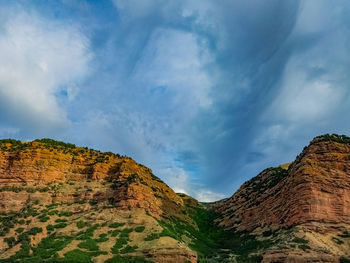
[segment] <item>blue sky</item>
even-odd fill
[[[325,133],[350,134],[349,112],[350,108],[349,84],[350,52],[349,2],[345,0],[329,1],[322,0],[246,1],[181,0],[171,1],[151,0],[75,1],[71,0],[51,1],[2,1],[0,7],[0,137],[27,140],[48,137],[98,149],[125,154],[152,168],[154,172],[177,191],[185,192],[203,201],[216,200],[231,195],[240,185],[263,169],[291,161],[313,137]]]

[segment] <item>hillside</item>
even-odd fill
[[[121,262],[121,258],[127,260],[127,256],[142,261],[151,260],[162,262],[196,261],[196,255],[184,244],[165,234],[167,225],[161,221],[175,216],[190,225],[195,223],[184,211],[185,201],[143,165],[138,164],[130,158],[110,153],[105,153],[60,142],[45,139],[27,143],[11,140],[2,140],[0,146],[0,200],[1,224],[0,235],[4,238],[0,239],[1,258],[17,262],[37,262],[41,261],[56,262],[58,257],[63,262],[72,262],[76,260],[100,262]]]
[[[248,231],[257,235],[265,236],[272,243],[278,243],[278,246],[272,245],[268,252],[264,253],[264,262],[284,262],[288,258],[297,262],[339,262],[339,257],[349,257],[350,253],[350,198],[350,138],[345,136],[331,135],[323,135],[313,139],[308,147],[304,149],[294,162],[288,165],[274,168],[268,168],[255,177],[243,184],[237,192],[229,199],[211,204],[211,208],[220,215],[215,221],[225,229],[236,229],[240,231]]]
[[[349,262],[350,254],[350,137],[334,135],[324,135],[315,138],[292,163],[266,169],[243,185],[232,197],[209,204],[203,204],[184,194],[177,194],[146,167],[127,157],[108,152],[102,152],[48,139],[25,142],[13,140],[0,140],[0,262],[178,262],[182,263],[195,262]]]

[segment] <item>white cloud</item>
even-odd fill
[[[191,191],[188,176],[185,170],[181,168],[177,167],[172,167],[170,168],[166,168],[159,171],[160,174],[171,188],[176,192],[188,194]]]
[[[194,184],[191,180],[187,172],[183,169],[179,167],[174,166],[174,167],[162,169],[159,172],[159,174],[174,191],[178,193],[184,193],[192,196],[201,202],[210,202],[217,201],[224,198],[225,195],[218,193],[212,191],[202,187],[204,186]]]
[[[74,87],[89,71],[88,64],[91,57],[88,40],[74,25],[46,19],[35,13],[28,14],[22,11],[14,13],[10,11],[0,31],[0,59],[2,63],[0,70],[0,107],[4,114],[0,116],[0,120],[10,123],[24,129],[35,129],[39,133],[46,130],[53,130],[69,123],[66,113],[58,104],[56,97],[63,90],[71,95],[75,94]]]
[[[196,36],[191,33],[170,29],[157,29],[152,35],[142,57],[136,67],[134,79],[151,87],[165,87],[174,94],[173,99],[174,104],[181,107],[177,108],[179,112],[186,112],[186,117],[190,113],[194,113],[201,108],[208,108],[211,104],[211,99],[209,95],[211,84],[210,78],[207,73],[203,68],[203,65],[207,65],[210,61],[210,56],[207,50],[199,46]]]
[[[15,136],[17,133],[18,135],[19,129],[11,127],[4,126],[0,126],[0,137],[3,138],[11,138]]]
[[[282,84],[282,89],[277,97],[273,106],[273,110],[278,117],[279,115],[281,119],[287,120],[293,122],[302,122],[311,120],[313,121],[322,119],[329,116],[337,106],[342,96],[342,90],[334,84],[330,83],[326,80],[321,78],[314,79],[308,77],[308,70],[302,68],[299,62],[295,64],[295,59],[293,57],[286,68],[284,80]]]
[[[199,190],[195,191],[194,196],[196,199],[202,202],[211,202],[220,200],[226,197],[225,196],[225,195],[218,193],[212,192],[214,191],[209,190],[197,189]]]

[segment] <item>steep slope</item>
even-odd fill
[[[1,258],[8,262],[51,262],[75,262],[134,262],[145,262],[149,260],[157,262],[196,262],[196,253],[189,249],[187,244],[176,239],[166,232],[166,222],[175,217],[189,225],[196,224],[185,212],[185,201],[146,167],[137,163],[130,158],[111,153],[105,153],[48,139],[31,142],[23,142],[12,140],[0,140],[0,235],[4,238],[0,239]]]
[[[172,262],[337,262],[350,262],[350,137],[334,135],[323,135],[315,138],[292,163],[264,170],[259,175],[244,183],[232,197],[209,204],[203,204],[184,194],[177,194],[146,167],[125,156],[97,151],[47,139],[25,142],[13,140],[0,140],[0,262]]]
[[[229,199],[213,203],[210,207],[220,215],[216,222],[221,226],[227,229],[236,229],[240,231],[246,231],[267,237],[274,241],[279,238],[279,247],[272,244],[270,248],[271,252],[265,254],[263,262],[288,262],[292,260],[296,262],[338,262],[340,256],[349,256],[349,247],[348,232],[350,228],[350,137],[335,135],[325,135],[314,138],[310,143],[287,169],[280,167],[266,169],[257,176],[242,185],[240,189]],[[297,242],[292,242],[295,238],[286,237],[283,229],[292,231],[299,242],[299,250]]]

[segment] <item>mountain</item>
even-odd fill
[[[189,225],[194,225],[193,220],[186,214],[185,207],[188,198],[178,195],[162,181],[152,173],[151,169],[137,163],[130,158],[111,153],[105,153],[43,138],[29,143],[12,140],[2,140],[0,146],[0,219],[1,223],[0,234],[3,238],[0,239],[1,258],[7,259],[3,262],[56,262],[58,257],[63,262],[89,262],[93,259],[97,262],[120,262],[129,260],[126,256],[130,256],[139,261],[152,260],[156,262],[196,262],[197,255],[183,243],[172,237],[165,220],[175,217]]]
[[[244,184],[232,197],[206,205],[184,194],[177,194],[146,167],[125,156],[76,146],[72,144],[46,139],[24,142],[9,139],[0,141],[0,262],[182,262],[350,262],[350,137],[335,135],[325,135],[314,138],[293,163],[265,170]]]
[[[260,237],[271,244],[264,253],[263,262],[339,262],[339,257],[343,263],[350,261],[343,257],[349,257],[350,251],[350,138],[345,136],[331,135],[324,135],[314,138],[311,142],[293,162],[282,167],[268,168],[255,177],[243,184],[237,192],[229,199],[213,203],[211,206],[219,215],[216,221],[223,228],[249,232]]]

